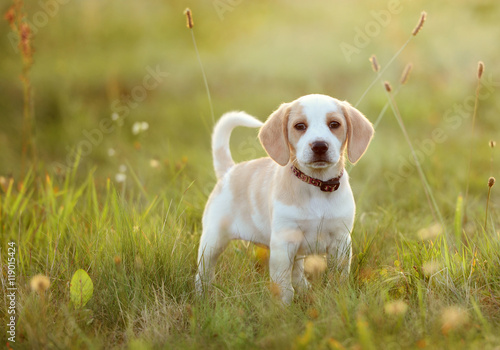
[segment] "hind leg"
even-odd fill
[[[301,292],[305,292],[310,288],[310,284],[304,274],[304,263],[305,257],[303,256],[297,256],[295,259],[294,266],[293,264],[292,281],[293,286],[297,291]]]
[[[348,231],[343,237],[336,240],[332,243],[328,249],[328,264],[329,270],[338,271],[343,279],[347,279],[349,275],[350,269],[350,265],[352,257],[352,250],[351,237]]]
[[[203,232],[200,242],[198,253],[198,271],[195,279],[196,291],[198,296],[208,289],[215,276],[215,267],[218,258],[227,246],[230,240],[227,235],[224,234],[220,235],[218,230],[208,229]]]

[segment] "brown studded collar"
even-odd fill
[[[324,192],[334,192],[339,188],[340,184],[340,180],[343,174],[343,169],[337,177],[324,181],[308,176],[298,169],[292,164],[291,168],[294,175],[301,180],[307,183],[318,187]]]

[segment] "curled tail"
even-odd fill
[[[212,137],[212,147],[214,167],[218,179],[222,177],[234,164],[230,151],[229,143],[232,130],[237,126],[241,126],[257,128],[262,126],[264,124],[255,118],[244,112],[233,112],[235,111],[224,114],[215,125]]]

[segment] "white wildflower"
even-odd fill
[[[158,168],[160,164],[160,162],[156,159],[151,159],[150,162],[150,166],[153,168]]]
[[[385,314],[398,316],[403,315],[407,312],[408,306],[403,300],[396,300],[388,302],[387,302],[384,307]]]
[[[443,231],[442,225],[438,224],[440,223],[436,223],[426,228],[420,229],[417,234],[421,240],[432,240],[438,237]]]
[[[422,267],[422,270],[427,277],[428,275],[428,277],[435,274],[436,273],[441,269],[441,265],[438,261],[434,260],[432,260],[424,263]]]
[[[118,183],[122,183],[126,181],[126,176],[127,178],[126,174],[122,173],[119,173],[115,175],[115,179]]]
[[[305,259],[304,266],[304,271],[309,275],[314,278],[317,278],[326,270],[327,266],[326,258],[324,256],[318,255],[310,255]]]
[[[132,133],[135,135],[137,135],[149,129],[149,124],[146,122],[135,122],[132,127]]]
[[[441,312],[442,332],[447,335],[451,331],[461,328],[467,324],[469,320],[469,316],[467,311],[461,307],[455,306],[451,306],[444,308]]]

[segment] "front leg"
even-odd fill
[[[348,232],[335,238],[328,248],[327,256],[328,266],[328,271],[339,271],[342,278],[344,279],[348,277],[349,275],[352,256],[352,250],[351,237],[349,232]]]
[[[292,285],[292,274],[295,258],[299,245],[294,242],[278,240],[271,240],[269,266],[271,279],[279,288],[281,299],[287,305],[291,303],[294,295],[294,289]]]

